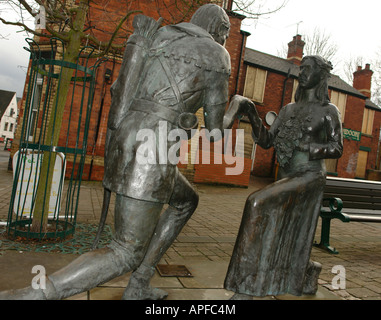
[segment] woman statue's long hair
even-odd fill
[[[309,55],[311,56],[306,56],[302,59],[302,63],[308,59],[314,60],[316,67],[320,68],[321,72],[321,79],[318,85],[315,90],[315,97],[322,105],[326,105],[330,103],[330,100],[328,90],[328,80],[330,76],[330,72],[332,69],[332,64],[328,61],[321,57],[316,55]],[[303,100],[305,90],[299,86],[298,87],[295,93],[295,101],[298,102]]]

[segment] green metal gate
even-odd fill
[[[29,239],[40,239],[59,238],[63,239],[75,231],[76,220],[80,190],[85,159],[90,118],[95,88],[96,72],[99,65],[107,59],[98,59],[92,67],[87,66],[94,50],[90,47],[85,47],[81,50],[77,64],[64,61],[64,56],[62,52],[63,44],[60,39],[52,38],[47,51],[31,39],[27,39],[30,48],[24,48],[31,52],[31,62],[25,106],[23,116],[19,148],[18,152],[13,156],[13,186],[10,205],[8,214],[7,229],[9,237],[21,237]],[[51,188],[45,188],[44,201],[49,199],[49,207],[48,212],[42,212],[41,223],[42,227],[44,217],[49,214],[47,228],[40,228],[40,232],[32,232],[33,215],[36,205],[36,197],[38,185],[43,184],[48,187],[48,178],[44,182],[39,175],[43,157],[49,157],[49,167],[54,165],[54,173]],[[64,113],[58,145],[53,145],[52,140],[47,135],[49,122],[53,121],[53,131],[57,129],[56,119],[58,99],[54,96],[60,93],[61,77],[64,68],[74,69]]]

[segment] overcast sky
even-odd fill
[[[381,30],[380,26],[381,0],[289,0],[287,6],[278,12],[266,17],[262,17],[254,24],[245,25],[241,28],[251,33],[247,45],[250,48],[274,55],[278,54],[297,32],[297,26],[299,22],[298,31],[302,36],[311,32],[314,28],[318,27],[330,35],[333,42],[337,44],[339,49],[338,56],[339,64],[351,57],[363,56],[365,62],[373,58],[377,51],[381,51]],[[24,40],[26,33],[16,33],[17,28],[5,26],[0,22],[0,34],[7,37],[7,39],[0,39],[0,89],[18,92],[16,96],[21,96],[26,76],[25,72],[29,55],[23,48],[27,44]],[[266,0],[269,6],[280,2],[282,0]],[[0,12],[3,17],[5,12]]]
[[[8,39],[0,39],[0,89],[17,92],[17,97],[21,97],[24,86],[26,72],[26,68],[28,64],[29,55],[27,51],[22,48],[28,44],[25,41],[25,34],[14,32],[18,29],[6,26],[0,22],[0,35],[5,35]]]
[[[381,24],[380,20],[381,12],[381,0],[289,0],[286,6],[279,11],[266,17],[260,18],[257,23],[245,26],[242,29],[252,33],[248,40],[247,47],[274,55],[277,55],[287,43],[291,41],[293,37],[297,32],[302,35],[311,34],[317,27],[330,36],[332,43],[336,44],[338,48],[337,70],[341,68],[344,61],[353,57],[364,57],[364,63],[369,62],[375,55],[377,51],[381,51]],[[280,0],[268,0],[267,4],[280,3]]]

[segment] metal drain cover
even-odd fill
[[[185,265],[178,265],[162,264],[158,264],[156,267],[157,270],[162,277],[193,277],[193,276],[190,271],[189,271]]]

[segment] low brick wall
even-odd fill
[[[224,184],[247,187],[249,185],[251,166],[252,160],[248,158],[243,158],[228,156],[222,156],[222,163],[215,163],[215,159],[216,157],[214,153],[210,153],[210,164],[198,163],[200,164],[195,164],[195,171],[194,178],[193,182],[198,183],[203,183]],[[227,174],[227,169],[231,170],[235,167],[235,171],[241,171],[239,166],[243,166],[243,171],[239,174]],[[201,161],[201,157],[200,155],[200,163]]]

